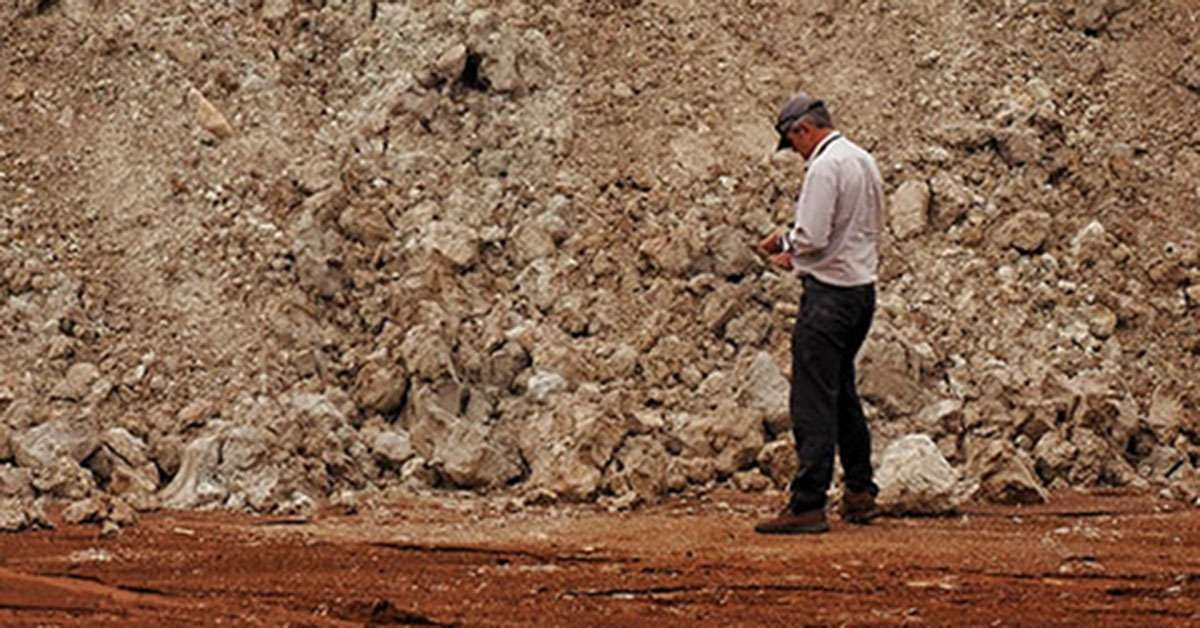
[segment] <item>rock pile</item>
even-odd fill
[[[989,499],[1026,503],[1066,487],[1129,486],[1200,498],[1200,394],[1191,375],[1200,365],[1200,250],[1195,225],[1198,121],[1194,115],[1197,26],[1183,7],[1086,2],[1065,10],[1029,2],[981,12],[960,3],[853,5],[806,21],[727,4],[685,8],[668,3],[404,3],[343,0],[178,6],[61,1],[0,4],[0,66],[6,71],[0,122],[0,483],[4,527],[29,526],[46,500],[70,502],[83,519],[125,521],[124,508],[227,508],[303,512],[328,495],[393,488],[510,491],[525,499],[610,500],[618,507],[727,482],[745,491],[784,486],[792,470],[787,412],[788,339],[800,286],[765,267],[750,247],[786,221],[803,166],[791,155],[770,156],[772,108],[797,86],[826,96],[846,133],[877,154],[892,199],[877,321],[858,368],[881,460],[934,465],[942,489],[954,471]],[[793,40],[799,32],[810,43],[803,51],[744,43]],[[899,452],[884,454],[891,442],[914,433],[928,438]],[[855,58],[851,74],[814,59]],[[791,71],[811,67],[800,87]]]

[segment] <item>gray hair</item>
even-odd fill
[[[791,131],[804,121],[808,121],[818,129],[834,128],[832,117],[827,108],[824,104],[819,104],[799,118],[798,118],[788,125],[787,131]]]

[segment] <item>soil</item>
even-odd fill
[[[397,624],[430,625],[797,625],[801,624],[1064,625],[1195,625],[1200,611],[1200,512],[1143,496],[1060,493],[1049,505],[1023,508],[973,507],[961,517],[934,519],[884,519],[864,528],[833,520],[831,534],[808,537],[762,537],[750,531],[755,520],[769,514],[779,497],[730,493],[674,500],[638,513],[609,513],[595,507],[537,508],[513,514],[492,509],[499,501],[472,499],[417,499],[379,504],[354,515],[326,512],[310,520],[253,517],[226,513],[163,512],[145,517],[141,525],[110,539],[98,538],[95,527],[63,526],[56,530],[0,537],[0,625],[178,625],[257,624],[326,625]]]

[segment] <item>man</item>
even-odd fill
[[[883,223],[884,194],[880,173],[872,156],[836,131],[825,103],[801,92],[789,99],[778,116],[776,129],[780,136],[778,150],[793,149],[808,161],[804,184],[795,206],[795,225],[789,232],[771,234],[759,244],[774,266],[796,272],[803,277],[804,292],[792,339],[793,372],[790,396],[790,410],[800,467],[790,486],[790,503],[778,517],[756,525],[756,532],[768,534],[826,533],[826,496],[832,480],[835,450],[841,454],[846,490],[842,506],[843,520],[865,524],[876,515],[870,436],[856,388],[855,358],[867,335],[874,314],[878,259],[877,245]]]

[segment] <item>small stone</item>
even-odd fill
[[[35,496],[32,482],[32,475],[29,470],[4,464],[0,466],[0,498],[9,497],[31,499]]]
[[[354,204],[343,210],[338,219],[338,225],[348,237],[370,246],[385,242],[391,238],[394,230],[383,213],[378,209],[371,206]]]
[[[411,440],[407,432],[399,431],[385,431],[376,435],[372,442],[372,449],[383,462],[398,469],[402,467],[404,463],[415,456],[415,452],[412,447]]]
[[[207,400],[197,399],[191,402],[179,411],[177,415],[177,420],[180,427],[184,428],[201,427],[212,417],[216,414],[213,410],[211,405]]]
[[[923,232],[928,227],[931,194],[928,184],[923,181],[914,180],[905,183],[893,194],[890,205],[890,220],[892,231],[898,240],[905,240]]]
[[[1009,129],[997,134],[1000,152],[1002,156],[1009,165],[1013,167],[1035,162],[1041,157],[1042,149],[1040,139],[1030,130],[1013,130]]]
[[[736,473],[733,478],[734,485],[742,492],[756,493],[765,491],[772,486],[772,481],[755,468],[747,471]]]
[[[51,395],[53,399],[63,399],[75,401],[81,401],[88,395],[92,386],[101,376],[98,368],[93,363],[75,363],[68,371],[65,378],[54,390]]]
[[[121,526],[115,522],[110,520],[104,520],[101,525],[100,536],[103,538],[113,538],[119,535],[121,530]]]
[[[275,21],[286,18],[291,12],[292,8],[292,0],[264,0],[261,11],[261,17],[266,20]]]
[[[993,239],[999,246],[1007,248],[1011,247],[1023,253],[1030,254],[1040,251],[1048,238],[1052,222],[1052,218],[1048,213],[1034,210],[1024,210],[1018,212],[1004,221],[1001,225],[993,234]]]
[[[1188,287],[1185,291],[1186,296],[1189,307],[1194,308],[1200,308],[1200,284],[1196,284]]]
[[[122,527],[129,527],[135,525],[138,518],[136,510],[128,503],[124,500],[119,498],[111,499],[105,519],[105,523],[113,523]]]
[[[25,97],[29,92],[29,88],[28,84],[21,80],[14,80],[7,85],[5,89],[5,96],[13,101],[18,101]]]
[[[434,64],[434,75],[443,82],[453,82],[463,75],[467,63],[468,51],[464,44],[459,43],[452,46],[442,53]]]
[[[1107,339],[1114,334],[1118,323],[1117,315],[1110,309],[1103,305],[1096,305],[1088,309],[1087,315],[1089,331],[1092,335],[1101,340]]]
[[[523,266],[533,261],[550,256],[556,251],[556,246],[552,237],[544,228],[533,222],[528,222],[518,227],[510,239],[509,244],[518,264]]]
[[[708,239],[708,247],[712,255],[714,272],[722,276],[729,277],[741,276],[746,274],[756,265],[756,258],[753,251],[747,243],[744,234],[738,230],[724,225],[714,230]]]
[[[465,225],[449,221],[436,221],[429,225],[426,235],[426,240],[429,248],[443,255],[458,268],[464,268],[472,266],[477,260],[480,252],[480,239],[478,233],[473,229]]]
[[[15,497],[0,497],[0,532],[20,532],[26,529],[30,523],[26,515],[25,506],[22,500]]]
[[[539,401],[545,401],[551,394],[567,389],[567,383],[565,379],[557,373],[544,371],[539,371],[530,378],[527,385],[527,389],[530,395],[535,399]]]
[[[90,497],[73,502],[62,511],[62,519],[69,524],[78,524],[97,521],[101,518],[106,509],[102,499],[98,497]]]
[[[235,132],[225,115],[218,110],[199,90],[193,87],[189,92],[189,96],[193,103],[195,118],[200,127],[218,139],[226,139],[233,136]]]

